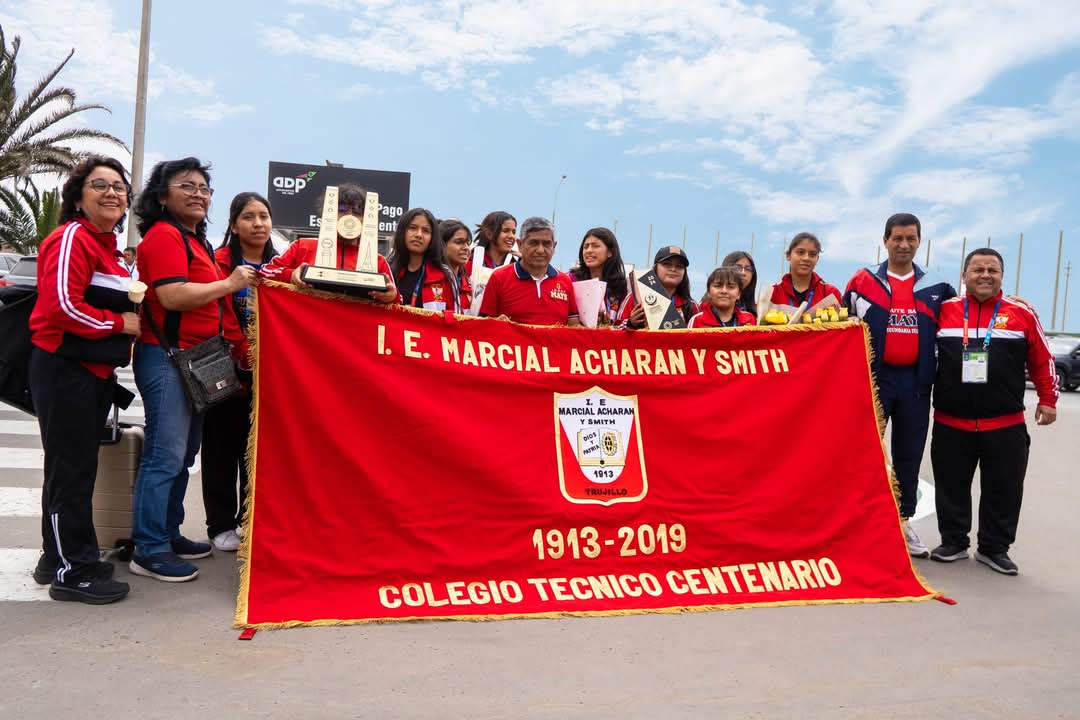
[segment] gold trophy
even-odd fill
[[[386,275],[379,271],[377,254],[379,198],[376,192],[368,192],[365,197],[365,210],[362,222],[350,214],[338,219],[338,187],[329,185],[325,191],[315,262],[305,267],[301,273],[301,280],[315,288],[332,292],[343,292],[347,294],[366,296],[372,291],[385,291],[390,286]],[[338,235],[348,240],[360,237],[355,270],[337,268]]]

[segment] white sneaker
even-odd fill
[[[226,552],[236,552],[241,544],[241,540],[236,531],[231,529],[214,536],[211,541],[214,547],[218,550]]]
[[[235,528],[235,532],[238,537],[239,537],[241,541],[244,539],[245,531],[244,533],[244,528],[242,526]]]
[[[923,543],[914,529],[907,520],[903,520],[902,525],[905,539],[910,556],[920,558],[926,558],[930,556],[930,552],[927,546]]]

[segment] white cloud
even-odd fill
[[[210,103],[203,103],[186,108],[181,111],[181,115],[203,125],[214,125],[226,118],[234,115],[255,112],[255,107],[249,104],[231,104],[218,101]]]
[[[968,168],[959,168],[944,170],[924,170],[895,177],[890,184],[889,195],[900,200],[915,200],[933,205],[948,206],[963,206],[995,200],[1021,189],[1021,184],[1018,177],[1006,177]]]
[[[76,88],[79,102],[108,104],[117,100],[133,104],[135,99],[139,36],[137,31],[118,29],[112,6],[104,0],[26,0],[7,11],[0,11],[0,21],[10,42],[16,34],[20,36],[22,44],[18,58],[20,87],[25,88],[53,69],[74,48],[75,54],[53,84]],[[148,96],[152,99],[181,99],[188,104],[196,103],[205,105],[204,111],[183,111],[190,115],[200,115],[200,122],[214,122],[235,113],[221,112],[221,103],[213,80],[197,77],[161,59],[151,50],[148,73]]]
[[[943,0],[834,0],[832,10],[839,21],[833,38],[833,52],[842,60],[865,59],[873,61],[894,78],[901,99],[887,126],[866,144],[848,151],[836,161],[837,178],[850,193],[859,195],[881,170],[890,164],[900,149],[921,133],[930,132],[1007,70],[1080,44],[1080,16],[1072,0],[1045,0],[1037,8],[1017,0],[994,0],[962,6]]]

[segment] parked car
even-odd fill
[[[1080,337],[1076,336],[1054,335],[1048,335],[1047,338],[1051,351],[1054,355],[1059,386],[1060,390],[1075,391],[1080,385]]]
[[[0,278],[4,277],[22,256],[16,253],[0,252]]]
[[[15,285],[30,287],[36,287],[37,283],[37,255],[32,255],[20,258],[4,277],[0,278],[0,286]]]

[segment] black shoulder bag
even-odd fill
[[[179,372],[184,385],[191,413],[197,415],[233,396],[243,391],[230,351],[230,347],[224,336],[222,310],[223,299],[219,298],[217,304],[219,319],[219,329],[216,335],[188,349],[174,349],[166,339],[161,329],[154,320],[148,307],[144,306],[144,315],[159,343]],[[187,244],[187,234],[181,227],[181,235]]]

